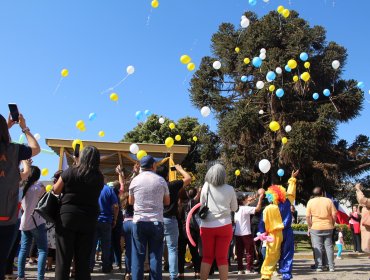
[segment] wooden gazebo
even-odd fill
[[[115,169],[118,164],[125,168],[131,168],[138,161],[135,155],[131,154],[129,148],[132,143],[120,142],[119,143],[113,142],[89,141],[82,141],[84,146],[92,145],[99,149],[101,156],[101,170],[108,180],[116,178]],[[155,144],[137,143],[141,150],[145,150],[148,154],[160,160],[160,164],[168,164],[172,166],[176,163],[181,164],[189,152],[190,146],[186,145],[175,145],[168,149],[165,145]],[[62,169],[64,155],[65,154],[69,165],[72,165],[73,161],[73,151],[72,144],[73,140],[57,139],[46,139],[46,143],[55,153],[59,155],[59,169]],[[170,177],[170,181],[176,179],[176,172],[170,172],[169,177]]]

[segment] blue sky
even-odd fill
[[[197,109],[191,107],[188,90],[191,73],[178,61],[181,54],[189,54],[197,65],[203,56],[210,54],[210,38],[222,21],[239,24],[242,13],[249,9],[261,16],[281,5],[296,10],[313,25],[323,25],[327,30],[327,41],[333,40],[345,46],[349,54],[344,76],[365,82],[366,99],[361,117],[339,127],[338,135],[350,141],[359,133],[370,135],[370,113],[369,74],[370,53],[367,49],[370,41],[367,35],[369,0],[350,1],[328,0],[270,0],[268,4],[260,0],[256,6],[251,7],[246,0],[160,0],[159,9],[151,9],[150,0],[117,0],[95,1],[1,0],[0,5],[0,112],[7,115],[9,102],[16,102],[24,115],[32,132],[41,134],[41,146],[46,149],[45,138],[57,138],[119,141],[124,133],[136,126],[135,111],[147,110],[176,120],[187,115],[198,117],[216,129],[215,121],[204,120]],[[127,65],[135,65],[136,72],[115,90],[120,98],[117,104],[109,100],[109,95],[100,93],[124,78]],[[42,155],[35,159],[36,164],[53,172],[57,167],[58,156]],[[53,93],[59,81],[61,68],[67,68],[71,74],[62,81],[58,91]],[[83,134],[74,127],[78,119],[84,119],[88,130]],[[12,139],[18,139],[21,133],[19,128],[12,128]],[[87,121],[90,112],[98,114],[94,122]],[[100,139],[97,133],[104,129],[106,136]]]

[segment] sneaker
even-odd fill
[[[340,257],[336,257],[337,260],[342,260],[344,258]]]
[[[323,269],[322,268],[318,268],[317,267],[316,272],[323,272]]]
[[[257,272],[252,270],[250,271],[251,270],[247,270],[246,269],[245,274],[257,274]]]
[[[311,269],[317,269],[316,265],[314,264],[315,265],[311,265]]]
[[[335,269],[329,269],[329,272],[335,272]]]
[[[238,271],[238,275],[242,275],[246,273],[243,271]]]
[[[322,269],[324,271],[329,271],[329,270],[328,266],[323,266]]]

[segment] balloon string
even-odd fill
[[[62,76],[59,80],[59,81],[53,93],[54,96],[57,92],[60,86],[63,79],[63,78]]]
[[[150,12],[147,18],[146,26],[149,26],[151,18],[151,16],[153,9],[151,8]]]
[[[117,87],[119,86],[128,78],[129,74],[126,75],[126,76],[115,85],[101,92],[101,94],[102,94],[112,91]]]

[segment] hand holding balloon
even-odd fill
[[[254,241],[259,241],[257,240],[266,241],[270,243],[274,241],[274,238],[271,236],[267,235],[266,231],[265,233],[260,234],[259,233],[255,239],[254,237]]]

